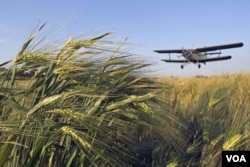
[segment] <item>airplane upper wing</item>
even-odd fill
[[[190,62],[197,63],[197,62],[202,63],[214,61],[226,60],[231,59],[231,56],[223,56],[219,57],[209,58],[197,60],[189,60],[191,61],[185,60],[178,60],[164,59],[161,61],[172,63],[186,63]]]
[[[239,42],[241,43],[237,43],[222,45],[212,46],[208,47],[198,48],[194,49],[199,52],[216,51],[214,50],[228,49],[232,48],[241,47],[243,46],[243,43]]]
[[[181,53],[184,51],[181,49],[174,49],[172,50],[154,50],[154,52],[161,53]]]
[[[221,45],[213,46],[198,48],[192,49],[199,52],[205,52],[219,50],[224,49],[228,49],[232,48],[241,47],[243,46],[243,44],[241,41],[240,43],[236,43]],[[155,52],[160,53],[183,53],[183,49],[174,49],[170,50],[154,50]]]

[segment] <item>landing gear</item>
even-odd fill
[[[198,64],[198,68],[201,68],[201,66],[202,65]]]
[[[181,69],[185,68],[184,67],[184,65],[181,65]]]

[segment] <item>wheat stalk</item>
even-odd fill
[[[224,150],[232,150],[235,146],[240,141],[242,137],[242,135],[238,134],[237,134],[233,136],[226,141],[224,142],[223,147]]]

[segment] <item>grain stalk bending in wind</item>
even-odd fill
[[[1,90],[4,90],[1,100],[1,113],[0,132],[5,132],[0,135],[1,146],[0,157],[0,166],[38,166],[42,165],[48,166],[147,166],[164,164],[166,159],[164,152],[167,145],[178,152],[184,142],[178,135],[178,120],[170,114],[163,114],[168,106],[156,94],[159,86],[152,80],[137,72],[148,65],[143,63],[130,61],[132,55],[121,51],[119,44],[114,49],[115,42],[101,41],[113,33],[107,33],[88,40],[78,40],[70,39],[58,50],[39,49],[35,52],[28,49],[38,45],[34,41],[37,35],[35,32],[24,44],[8,72],[11,78],[5,77],[2,82]],[[19,79],[18,74],[27,68],[35,71],[31,78],[26,82]],[[21,83],[25,83],[27,87],[20,90],[15,88]],[[42,31],[44,24],[37,30]]]

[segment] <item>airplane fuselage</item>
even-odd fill
[[[186,51],[182,53],[182,56],[189,62],[199,62],[199,60],[202,60],[207,58],[207,54],[205,53],[198,52],[192,51],[194,52],[190,51]]]

